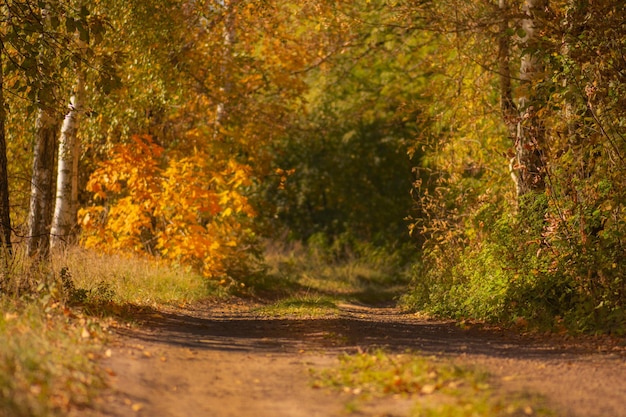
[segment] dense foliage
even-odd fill
[[[405,300],[408,305],[440,314],[588,330],[623,331],[625,320],[624,243],[626,182],[622,173],[626,144],[624,93],[626,6],[606,0],[393,1],[377,0],[346,2],[319,0],[309,2],[232,0],[216,1],[25,1],[2,2],[0,25],[2,84],[0,122],[6,142],[8,187],[0,189],[2,233],[12,226],[13,237],[24,236],[37,186],[28,191],[36,176],[50,179],[51,172],[38,172],[37,133],[44,113],[61,125],[77,79],[85,80],[85,95],[77,130],[82,147],[73,194],[81,208],[75,229],[82,244],[108,251],[130,251],[194,267],[208,277],[231,283],[245,279],[257,264],[261,238],[288,239],[336,248],[388,247],[413,243],[414,283]]]
[[[460,11],[455,31],[439,26],[451,48],[457,49],[454,60],[446,63],[445,70],[456,77],[459,106],[476,109],[461,124],[446,122],[446,132],[435,140],[430,152],[432,183],[422,184],[421,205],[428,215],[416,222],[416,229],[428,236],[410,300],[416,306],[445,314],[508,321],[524,319],[538,324],[584,330],[624,331],[624,247],[623,168],[624,140],[622,95],[625,7],[613,2],[510,2],[507,9],[481,8],[449,2]],[[517,193],[503,168],[510,162],[511,175],[525,168],[514,155],[519,138],[506,133],[507,113],[503,108],[509,99],[525,100],[532,113],[520,113],[519,129],[539,129],[544,140],[525,145],[539,155],[538,172],[544,185],[529,193]],[[540,70],[530,81],[524,78],[524,60],[530,56]],[[533,44],[524,41],[529,20],[539,33]],[[457,107],[446,102],[443,117],[456,117]],[[506,92],[503,67],[511,71],[511,91]],[[496,59],[503,59],[503,37],[510,48],[504,67]],[[489,139],[500,134],[500,140]],[[463,127],[470,123],[470,132]]]

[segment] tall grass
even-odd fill
[[[87,405],[104,384],[102,373],[97,367],[95,360],[102,354],[103,329],[97,321],[73,314],[54,301],[48,301],[44,298],[19,301],[3,298],[0,302],[2,313],[0,317],[0,417],[32,417],[64,415],[71,406]]]
[[[401,248],[390,249],[377,247],[365,242],[345,242],[338,238],[332,244],[321,238],[311,239],[305,244],[298,242],[271,242],[266,245],[265,258],[268,267],[266,287],[274,293],[281,292],[286,296],[322,297],[330,297],[338,301],[360,302],[370,304],[377,304],[390,302],[406,288],[408,280],[407,264]]]
[[[104,378],[95,361],[104,351],[103,342],[106,336],[106,325],[77,311],[70,310],[64,301],[64,292],[62,286],[58,285],[54,272],[47,264],[34,262],[25,255],[24,248],[18,245],[8,266],[3,272],[0,299],[0,417],[32,417],[65,415],[70,408],[89,404],[100,388],[104,386]]]
[[[50,262],[35,262],[25,255],[23,246],[17,245],[8,267],[2,271],[0,291],[0,417],[36,417],[65,415],[72,408],[87,406],[105,384],[104,372],[98,367],[97,359],[106,354],[107,329],[112,322],[101,313],[117,313],[127,305],[154,307],[161,305],[179,305],[194,302],[210,296],[217,297],[223,295],[225,291],[188,271],[143,259],[98,253],[74,247],[54,253]]]
[[[208,297],[222,297],[226,291],[215,283],[187,268],[175,266],[156,260],[116,254],[105,254],[83,249],[79,247],[73,247],[55,255],[53,266],[56,275],[66,282],[70,281],[75,290],[76,295],[99,302],[112,302],[119,305],[130,304],[138,306],[156,307],[160,305],[183,305],[199,301]]]

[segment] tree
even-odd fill
[[[34,41],[38,48],[37,54],[33,57],[37,72],[41,79],[35,94],[35,102],[37,109],[37,114],[34,143],[33,164],[28,223],[28,237],[27,252],[29,256],[36,256],[41,259],[46,259],[49,254],[50,223],[52,218],[53,208],[54,182],[56,147],[56,142],[59,124],[54,105],[56,94],[60,80],[55,79],[55,71],[51,65],[55,62],[54,51],[51,47],[51,33],[52,18],[54,11],[50,5],[44,4],[30,8],[32,19],[36,24],[37,30]]]
[[[234,82],[232,73],[233,69],[233,56],[236,40],[236,14],[235,9],[238,3],[238,0],[224,0],[221,5],[222,7],[223,33],[223,61],[220,70],[222,101],[217,104],[215,122],[217,133],[221,126],[226,123],[229,112],[228,103],[233,93]]]
[[[416,143],[427,150],[420,169],[432,172],[431,181],[418,190],[424,216],[415,223],[424,236],[422,272],[416,278],[416,304],[447,314],[468,315],[485,319],[510,320],[521,316],[544,324],[558,321],[577,329],[623,329],[626,324],[624,279],[623,242],[626,184],[623,180],[624,154],[624,70],[624,4],[608,1],[536,1],[462,2],[443,0],[429,3],[422,12],[440,41],[438,67],[451,83],[432,83],[430,88],[439,92],[438,103],[430,103],[424,113],[437,116],[437,124],[428,126],[427,139]],[[516,184],[513,188],[502,165],[508,161]]]
[[[343,18],[330,22],[326,28],[328,35],[323,64],[309,68],[306,80],[308,87],[305,110],[272,146],[276,155],[275,166],[278,173],[274,182],[267,184],[264,201],[275,209],[276,218],[271,220],[273,228],[287,231],[292,239],[305,241],[315,235],[320,235],[332,242],[348,236],[354,240],[382,246],[409,241],[405,218],[411,213],[412,203],[410,192],[413,176],[406,145],[420,130],[420,110],[410,105],[421,98],[426,77],[415,63],[421,61],[427,54],[431,39],[410,29],[408,24],[397,24],[403,9],[399,6],[382,8],[382,3],[377,2],[344,4],[337,14]],[[413,156],[416,162],[422,154],[418,149]]]
[[[540,55],[544,53],[538,40],[540,27],[547,5],[546,0],[526,0],[522,9],[525,16],[522,22],[522,29],[525,35],[520,39],[522,54],[519,74],[520,82],[520,95],[518,99],[518,114],[515,128],[509,125],[509,131],[516,129],[514,140],[515,156],[512,171],[512,176],[515,182],[518,198],[530,192],[543,192],[545,188],[545,180],[546,170],[545,163],[546,129],[540,115],[542,109],[546,104],[534,96],[535,86],[543,75]],[[503,101],[509,102],[511,94],[506,91],[502,91]],[[505,113],[505,121],[510,124],[514,121],[509,115]],[[507,77],[506,73],[501,77]]]
[[[49,108],[40,108],[37,115],[35,143],[33,161],[33,174],[31,182],[31,192],[28,225],[28,239],[27,252],[29,256],[36,256],[43,259],[48,258],[50,245],[50,224],[53,212],[54,178],[56,147],[56,140],[58,133],[57,115]]]
[[[101,143],[90,142],[91,148],[109,149],[103,160],[116,161],[117,167],[106,164],[96,164],[88,185],[93,194],[91,204],[82,211],[83,243],[91,246],[135,250],[194,265],[207,276],[246,276],[239,272],[254,255],[256,230],[249,198],[255,191],[257,183],[268,177],[268,166],[272,156],[268,144],[281,132],[302,106],[306,58],[317,53],[315,48],[308,49],[308,32],[294,32],[302,12],[290,3],[221,2],[171,2],[125,2],[118,4],[112,22],[123,23],[113,37],[104,41],[124,45],[124,53],[137,58],[123,63],[125,85],[115,95],[115,101],[103,98],[99,122],[108,129],[97,137]],[[144,183],[132,173],[140,161],[142,166],[157,165]],[[141,137],[145,148],[161,151],[136,155],[131,152]],[[150,198],[143,191],[147,183],[151,184]],[[131,216],[119,215],[124,212],[135,213]]]
[[[0,48],[0,252],[0,256],[5,265],[12,253],[11,232],[11,224],[9,197],[8,166],[7,159],[7,151],[5,129],[6,112],[5,107],[4,92],[3,65],[4,47]],[[0,39],[0,46],[4,43]]]
[[[73,235],[73,230],[76,226],[78,209],[78,165],[80,146],[78,139],[78,119],[84,110],[85,90],[85,76],[83,71],[80,67],[76,69],[77,77],[73,95],[70,101],[69,108],[62,125],[59,143],[55,209],[52,221],[50,238],[52,247],[57,246],[61,243],[69,243]]]

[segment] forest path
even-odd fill
[[[309,369],[318,369],[335,364],[339,353],[379,347],[392,351],[414,350],[423,354],[442,356],[488,370],[492,377],[491,383],[495,389],[510,392],[528,391],[546,396],[549,406],[560,417],[626,417],[626,359],[622,350],[601,352],[586,345],[539,341],[512,334],[471,328],[464,330],[449,322],[426,321],[392,308],[376,308],[354,305],[343,305],[337,318],[270,318],[258,315],[246,304],[207,304],[190,309],[165,311],[146,315],[144,325],[133,328],[118,328],[109,357],[104,364],[111,372],[111,388],[101,399],[94,416],[210,417],[324,417],[345,416],[346,395],[310,388]],[[357,416],[405,416],[410,408],[409,401],[390,398],[361,407]],[[90,415],[83,409],[78,415]]]

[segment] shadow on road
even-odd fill
[[[147,342],[199,349],[210,349],[226,351],[291,352],[303,349],[312,349],[345,351],[364,350],[383,348],[389,351],[415,351],[425,355],[457,355],[468,354],[502,358],[554,360],[563,360],[566,356],[578,353],[574,348],[562,349],[553,345],[541,344],[509,333],[485,331],[477,329],[464,330],[450,322],[438,322],[421,320],[391,308],[372,308],[357,306],[343,306],[338,316],[323,318],[271,318],[258,316],[251,313],[213,311],[209,309],[190,312],[160,313],[147,318],[145,324],[139,332],[133,330],[133,337],[142,339]]]

